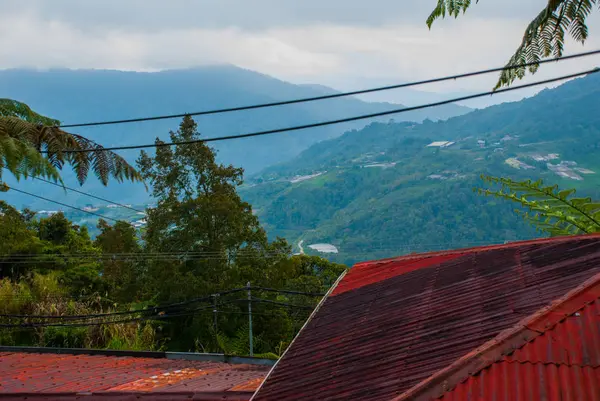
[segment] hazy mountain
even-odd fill
[[[0,96],[24,101],[41,113],[57,118],[65,124],[197,111],[322,95],[324,88],[316,86],[296,85],[261,74],[231,66],[211,66],[200,68],[149,73],[96,70],[51,70],[47,71],[13,70],[0,71]],[[340,98],[325,101],[201,117],[197,119],[201,132],[208,137],[235,134],[290,126],[377,112],[402,107],[386,103],[369,103],[353,98]],[[345,130],[364,127],[365,121],[265,137],[224,142],[215,145],[223,162],[244,167],[248,173],[254,173],[272,164],[289,160],[314,143],[341,135]],[[169,130],[177,129],[180,120],[164,120],[151,122],[75,129],[75,132],[94,139],[106,146],[152,143],[156,136],[167,138]],[[141,186],[111,185],[105,189],[91,179],[84,189],[106,197],[131,203],[144,200],[146,196]],[[426,118],[443,119],[471,111],[463,106],[450,105],[446,107],[401,114],[395,120],[421,121]],[[59,189],[25,183],[21,186],[51,197],[66,198]],[[137,151],[121,152],[131,162],[139,155]],[[70,194],[68,200],[80,204],[90,202]],[[20,197],[18,204],[30,201]]]

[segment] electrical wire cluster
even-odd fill
[[[215,251],[163,252],[108,253],[83,253],[61,254],[20,254],[0,255],[0,265],[5,264],[37,264],[63,262],[133,262],[156,261],[174,261],[185,262],[209,260],[228,260],[234,257],[240,259],[251,259],[255,258],[268,259],[274,259],[289,256],[289,253],[277,251],[260,251],[249,249],[241,249],[232,254]]]
[[[15,314],[0,314],[0,328],[23,329],[32,329],[48,327],[81,327],[131,323],[149,321],[163,321],[173,318],[194,316],[206,312],[217,314],[249,314],[238,307],[247,303],[261,304],[298,311],[311,312],[314,306],[286,302],[253,296],[252,293],[276,293],[288,295],[295,295],[316,298],[324,296],[324,293],[316,293],[247,286],[216,293],[206,296],[170,304],[151,306],[141,309],[119,311],[93,314],[77,315],[37,315]],[[247,291],[248,296],[244,298],[228,299],[223,297]],[[272,315],[272,313],[252,312],[252,315]],[[225,306],[238,305],[234,310]]]

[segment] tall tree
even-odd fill
[[[173,147],[159,146],[154,157],[142,151],[138,164],[142,177],[152,185],[154,197],[158,200],[157,208],[148,211],[148,222],[145,237],[147,252],[177,252],[183,255],[179,264],[157,262],[154,276],[162,287],[162,297],[185,296],[185,287],[197,294],[223,285],[230,278],[232,266],[240,254],[246,257],[252,254],[258,257],[267,251],[267,236],[252,212],[251,205],[241,200],[235,188],[242,183],[243,169],[217,164],[214,151],[201,141],[193,144],[179,145]],[[183,119],[177,132],[169,133],[172,142],[186,142],[198,139],[197,124],[188,116]],[[162,141],[157,138],[156,145],[162,145]]]
[[[600,0],[547,0],[547,5],[528,25],[523,36],[521,43],[506,65],[508,67],[528,63],[538,63],[542,58],[553,57],[563,56],[565,36],[567,31],[574,40],[583,44],[588,37],[588,29],[586,21],[596,5],[600,6]],[[471,6],[472,0],[438,0],[437,5],[428,18],[427,23],[430,29],[435,20],[449,16],[457,17]],[[527,68],[504,69],[495,88],[509,85],[516,79],[524,78]],[[537,70],[540,64],[535,64],[529,67],[529,71],[534,74]]]
[[[135,169],[120,156],[113,152],[103,150],[102,146],[82,136],[65,132],[59,128],[60,122],[36,113],[25,104],[11,99],[0,99],[0,181],[5,168],[11,172],[16,178],[31,176],[42,176],[56,181],[60,180],[59,170],[66,164],[70,164],[76,174],[78,180],[81,185],[92,171],[105,186],[111,177],[119,181],[127,180],[140,181],[141,177]],[[67,150],[80,151],[86,152],[71,152]]]

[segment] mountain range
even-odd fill
[[[38,112],[60,120],[64,124],[182,113],[316,96],[336,91],[330,88],[314,85],[295,85],[255,72],[227,65],[150,73],[95,70],[8,70],[0,71],[0,96],[25,102]],[[403,107],[397,104],[365,102],[352,97],[285,106],[198,117],[199,130],[207,137],[229,135],[291,126],[378,112]],[[255,173],[270,165],[289,160],[316,142],[338,136],[347,130],[364,126],[367,122],[354,122],[273,136],[232,141],[215,144],[221,162],[245,168],[247,174]],[[152,143],[156,137],[167,138],[169,131],[177,129],[180,119],[172,119],[142,123],[76,128],[71,131],[91,138],[106,146]],[[149,197],[141,185],[111,185],[105,189],[92,178],[83,189],[108,198],[116,196],[126,202],[144,202]],[[434,110],[417,111],[403,114],[401,120],[418,121],[443,119],[471,111],[463,106],[450,105]],[[44,196],[67,200],[60,190],[49,188],[43,191]],[[123,151],[123,155],[132,163],[138,157],[139,151]],[[24,182],[24,188],[41,190]],[[77,203],[89,201],[76,198]],[[70,184],[70,175],[65,174]],[[68,199],[74,200],[71,193]]]

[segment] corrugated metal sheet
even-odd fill
[[[453,391],[448,393],[441,399],[445,401],[486,400],[520,401],[595,401],[600,400],[600,368],[558,365],[552,364],[548,365],[527,363],[523,364],[502,362],[493,365],[488,369],[482,371],[480,375],[461,384]]]
[[[535,363],[552,363],[556,364],[600,367],[600,302],[596,301],[566,319],[551,330],[536,338],[526,346],[514,352],[514,354],[506,358],[507,362]]]
[[[216,399],[221,399],[228,391],[237,392],[246,392],[249,398],[270,369],[264,366],[250,365],[237,365],[215,362],[90,355],[66,355],[23,353],[0,353],[0,395],[13,394],[105,393],[109,392],[122,393],[132,392],[137,393],[164,392],[188,394],[201,393],[219,394]]]
[[[449,389],[440,399],[445,401],[474,400],[536,401],[540,400],[557,401],[600,401],[600,301],[596,300],[547,331],[500,361],[468,378],[453,389]]]
[[[253,400],[390,400],[491,339],[579,285],[600,271],[600,238],[577,238],[546,240],[473,251],[449,253],[438,255],[426,255],[426,259],[416,257],[359,265],[350,271],[339,285],[340,290],[327,299],[271,373]],[[373,266],[396,271],[397,275],[390,277],[387,272],[377,273]],[[361,276],[365,278],[366,285],[361,285]],[[374,273],[381,281],[372,279]]]

